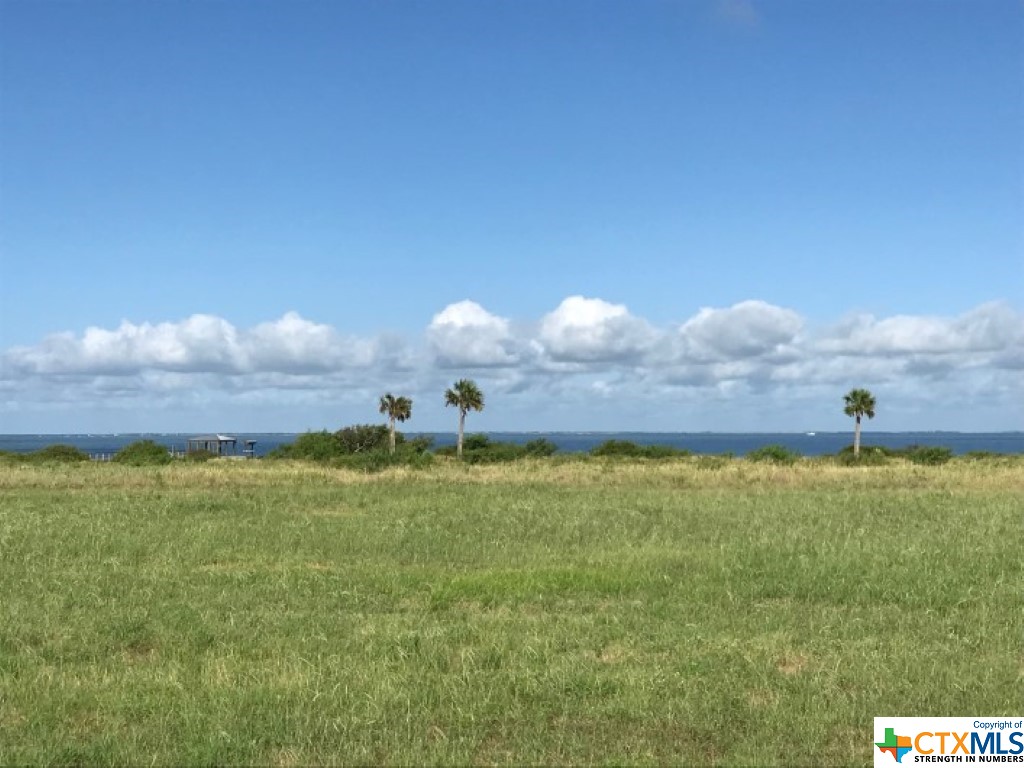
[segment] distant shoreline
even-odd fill
[[[853,435],[850,431],[786,432],[641,432],[563,431],[483,432],[493,440],[521,444],[542,436],[556,444],[561,453],[585,453],[606,440],[628,440],[641,445],[665,445],[699,454],[725,454],[742,455],[767,445],[779,445],[805,456],[833,455],[852,443]],[[1024,453],[1024,432],[961,432],[949,431],[903,432],[865,431],[861,443],[897,449],[913,445],[942,446],[958,455],[976,451],[1011,454]],[[130,433],[0,434],[0,451],[27,453],[55,444],[69,444],[89,453],[110,454],[136,440],[149,439],[175,450],[184,450],[186,441],[197,433],[138,432]],[[221,432],[242,439],[256,439],[256,455],[261,456],[281,445],[292,442],[300,433],[241,432]],[[455,432],[422,432],[403,431],[407,437],[430,437],[435,448],[455,444]]]

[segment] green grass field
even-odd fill
[[[878,468],[847,468],[806,460],[790,468],[693,458],[650,463],[554,460],[470,468],[443,462],[424,470],[394,469],[372,475],[288,463],[232,462],[151,467],[0,465],[0,764],[511,764],[866,765],[871,759],[874,715],[1019,715],[1024,696],[1024,463],[1019,458],[923,467],[898,462]]]

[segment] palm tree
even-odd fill
[[[403,422],[410,418],[412,414],[412,400],[406,397],[395,397],[389,392],[380,398],[379,409],[380,413],[388,415],[389,421],[389,452],[393,455],[396,449],[396,421]]]
[[[456,382],[453,387],[445,391],[445,405],[459,408],[459,419],[457,445],[457,455],[461,460],[463,449],[464,421],[468,410],[482,411],[484,407],[484,396],[474,381],[467,379],[463,379]]]
[[[844,396],[844,414],[855,417],[854,456],[859,456],[861,423],[862,416],[872,419],[875,414],[874,410],[876,403],[875,399],[869,390],[856,388]]]

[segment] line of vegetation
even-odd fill
[[[854,466],[859,465],[882,465],[894,458],[905,459],[915,464],[937,466],[949,462],[953,457],[952,449],[944,446],[926,446],[914,444],[900,448],[889,448],[882,446],[861,446],[858,454],[856,445],[845,447],[836,455],[841,464]],[[973,452],[971,458],[978,458],[1000,456],[1001,454],[986,452]]]
[[[616,439],[609,439],[590,450],[590,455],[597,457],[618,458],[629,458],[662,459],[683,457],[692,455],[691,451],[681,448],[676,448],[665,445],[640,445],[632,441]]]
[[[426,436],[409,438],[396,429],[394,453],[390,447],[391,434],[388,425],[364,424],[348,426],[334,432],[323,430],[300,434],[294,442],[280,445],[266,454],[266,460],[296,460],[369,471],[374,471],[393,466],[425,467],[436,457],[458,459],[457,444],[432,448],[433,438]],[[524,443],[491,440],[487,434],[468,434],[464,440],[462,461],[468,464],[489,464],[557,456],[559,462],[658,460],[695,460],[705,469],[720,468],[737,457],[731,452],[719,454],[699,454],[687,449],[660,444],[643,445],[627,440],[609,439],[585,452],[559,453],[559,447],[547,438],[536,438]],[[770,444],[750,451],[742,457],[746,461],[779,465],[791,465],[799,461],[824,462],[853,467],[883,466],[897,459],[919,465],[938,466],[953,460],[979,462],[1002,459],[1016,455],[989,451],[973,451],[957,456],[946,446],[911,445],[899,448],[871,445],[861,446],[859,455],[851,444],[835,454],[806,457],[782,445]],[[175,455],[165,446],[148,439],[134,442],[124,447],[110,458],[115,463],[133,466],[162,466],[173,462],[200,463],[219,458],[216,454],[204,450]],[[67,444],[54,444],[33,452],[0,451],[0,464],[71,464],[91,460],[88,453]]]
[[[486,434],[472,434],[465,437],[462,447],[461,459],[465,462],[471,464],[494,463],[517,460],[530,457],[545,457],[553,455],[557,450],[557,446],[549,440],[542,438],[531,440],[524,444],[498,441],[492,441]],[[459,457],[459,449],[457,445],[438,448],[435,452],[439,456]]]
[[[800,454],[785,447],[777,444],[771,444],[747,453],[747,459],[751,461],[783,465],[791,465],[801,458]]]
[[[422,467],[430,463],[434,456],[453,457],[471,464],[496,463],[553,456],[559,447],[543,437],[523,444],[493,441],[484,433],[464,437],[465,418],[470,411],[483,411],[484,394],[472,379],[460,379],[444,392],[444,405],[457,408],[459,416],[456,445],[440,447],[431,453],[432,439],[428,437],[406,438],[395,426],[412,418],[413,402],[411,398],[386,393],[379,399],[378,410],[388,418],[387,424],[359,424],[345,427],[333,433],[326,430],[309,432],[299,436],[293,443],[281,445],[267,454],[266,458],[309,461],[372,471],[398,465]],[[830,459],[843,466],[878,466],[898,457],[916,464],[937,466],[949,462],[954,456],[949,447],[913,445],[898,449],[860,445],[862,417],[873,419],[877,401],[867,389],[853,389],[844,396],[844,412],[855,419],[854,442]],[[661,444],[641,445],[629,440],[609,439],[591,449],[588,456],[599,459],[678,459],[694,456],[691,450]],[[150,440],[140,440],[120,449],[112,459],[118,463],[136,466],[166,465],[177,457],[165,447]],[[89,460],[89,455],[70,445],[53,445],[33,453],[7,456],[0,452],[0,461],[21,461],[47,463],[65,463]],[[791,466],[802,458],[799,452],[773,443],[748,452],[745,458],[752,462]],[[202,462],[216,457],[208,451],[191,451],[183,457],[186,461]],[[716,457],[704,457],[702,468],[722,467],[732,454]],[[989,452],[972,452],[968,458],[975,461],[1000,455]],[[574,453],[571,460],[583,460],[587,455]]]
[[[39,463],[57,463],[61,464],[82,462],[91,460],[89,455],[76,447],[65,444],[55,444],[27,454],[17,454],[9,452],[3,452],[8,460],[19,458],[26,462]]]

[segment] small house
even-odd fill
[[[187,444],[186,453],[192,453],[205,451],[217,456],[231,456],[236,454],[237,438],[219,434],[214,435],[207,435],[194,437],[187,440]]]

